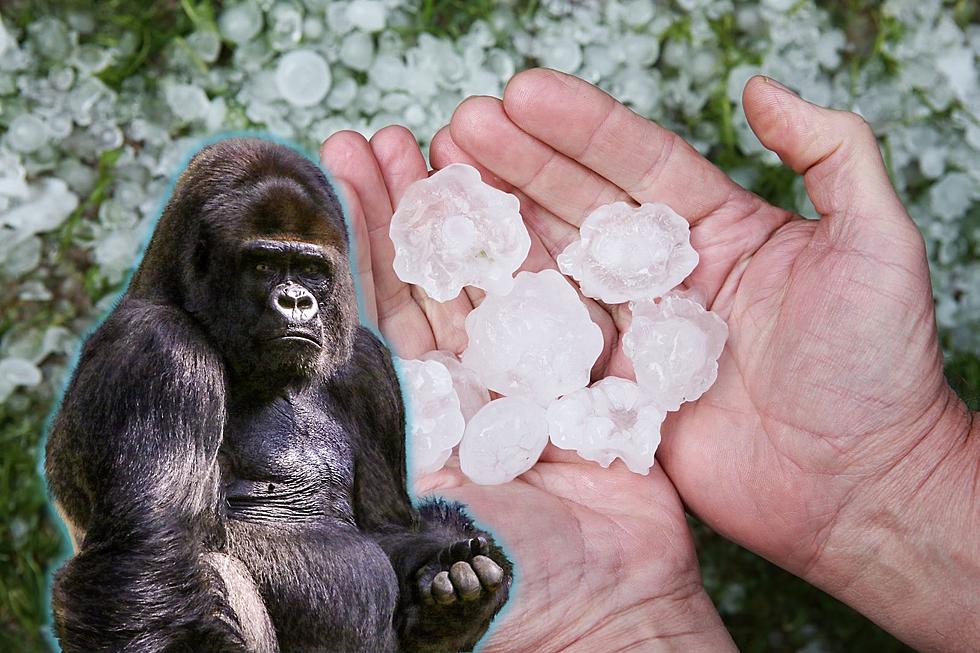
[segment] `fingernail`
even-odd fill
[[[777,88],[792,94],[797,95],[799,94],[774,79],[764,75],[764,80],[769,84]]]

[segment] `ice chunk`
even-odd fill
[[[237,44],[241,44],[250,40],[261,32],[263,27],[263,12],[252,0],[223,9],[218,22],[219,30],[224,38]]]
[[[24,113],[19,115],[10,123],[7,136],[9,144],[14,150],[25,153],[33,152],[46,145],[49,139],[49,134],[45,124],[37,117],[29,113]]]
[[[580,283],[583,294],[610,303],[651,299],[662,295],[677,285],[693,271],[698,261],[698,255],[690,244],[690,233],[687,221],[665,204],[646,203],[634,208],[624,202],[617,202],[596,208],[583,222],[580,228],[580,239],[567,246],[557,259],[560,271],[573,277]]]
[[[615,377],[606,377],[590,387],[573,392],[555,401],[548,407],[547,415],[551,440],[558,448],[576,450],[580,456],[606,467],[618,456],[632,472],[646,475],[654,462],[654,454],[660,442],[660,427],[667,414],[635,382]]]
[[[603,340],[600,328],[593,322],[573,286],[555,270],[545,270],[537,273],[522,272],[517,275],[512,292],[505,296],[489,295],[466,317],[465,328],[470,342],[462,355],[463,364],[476,372],[486,387],[504,395],[525,395],[543,405],[555,398],[586,386],[589,381],[591,369],[602,350]]]
[[[490,401],[489,392],[482,384],[474,371],[463,366],[455,354],[449,351],[439,350],[433,350],[423,355],[420,360],[432,360],[442,363],[447,369],[452,377],[453,385],[459,399],[460,408],[464,418],[468,422],[479,409]]]
[[[633,363],[637,381],[644,390],[652,393],[652,399],[668,410],[677,410],[682,402],[696,400],[713,384],[717,376],[717,362],[728,336],[727,324],[714,313],[707,311],[693,299],[678,293],[671,293],[657,301],[645,301],[631,304],[633,316],[631,326],[623,338],[623,350]]]
[[[281,51],[293,48],[302,38],[303,30],[303,15],[295,6],[285,3],[279,3],[274,6],[269,14],[270,23],[269,36],[270,43],[274,49]]]
[[[358,29],[367,32],[378,32],[384,29],[386,22],[386,11],[385,4],[378,0],[354,0],[348,5],[347,12],[347,16],[351,24]]]
[[[466,284],[479,287],[490,293],[506,294],[513,286],[512,274],[525,259],[530,247],[530,237],[519,212],[519,200],[482,182],[476,168],[463,164],[452,164],[427,178],[416,182],[408,188],[391,220],[390,236],[395,248],[394,270],[403,281],[421,286],[433,299],[442,302],[455,298]]]
[[[7,226],[25,234],[32,234],[50,231],[58,228],[77,207],[79,202],[77,195],[70,190],[64,180],[54,177],[45,177],[28,185],[29,194],[24,202],[0,215],[0,226]]]
[[[414,473],[419,474],[434,472],[443,466],[463,434],[464,422],[451,374],[442,363],[433,360],[425,361],[396,359],[407,400],[406,406],[409,444],[411,452],[410,460]]]
[[[186,122],[192,122],[206,117],[211,104],[206,93],[202,88],[189,84],[173,84],[166,87],[164,93],[165,99],[171,110],[177,117]]]
[[[289,52],[280,58],[275,75],[275,81],[281,96],[292,105],[303,107],[316,105],[326,96],[331,84],[331,74],[327,63],[319,53],[308,49],[300,49]]]
[[[526,472],[536,463],[548,441],[548,425],[544,408],[527,399],[519,397],[503,397],[490,402],[483,407],[467,425],[459,450],[460,468],[465,475],[477,484],[488,485],[505,483]]]
[[[366,71],[370,68],[374,60],[375,48],[373,40],[369,34],[361,31],[354,31],[345,36],[340,47],[339,58],[342,63],[353,70]]]
[[[42,379],[41,371],[31,362],[23,359],[10,357],[0,360],[0,378],[14,385],[29,386],[33,386],[39,384]]]

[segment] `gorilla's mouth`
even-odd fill
[[[321,342],[313,334],[302,331],[289,331],[284,334],[272,337],[268,340],[294,344],[298,344],[311,345],[321,349]]]

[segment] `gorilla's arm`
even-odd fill
[[[418,651],[470,650],[483,634],[493,617],[506,600],[511,565],[490,534],[478,528],[465,514],[461,505],[437,499],[424,499],[415,510],[406,489],[406,446],[404,405],[389,351],[370,331],[360,326],[356,338],[353,358],[340,377],[342,389],[334,390],[334,396],[346,403],[357,424],[354,430],[359,436],[355,476],[355,512],[360,528],[373,535],[389,556],[399,580],[399,600],[396,625],[403,650]],[[506,581],[497,591],[476,601],[438,605],[421,597],[419,586],[440,571],[449,569],[453,559],[449,553],[451,546],[480,536],[489,544],[488,556],[503,568]]]
[[[48,441],[46,465],[51,492],[67,517],[85,533],[76,555],[55,576],[53,598],[56,629],[65,653],[101,651],[160,652],[182,650],[244,651],[234,615],[224,598],[224,588],[213,567],[205,563],[203,555],[219,539],[217,449],[221,440],[225,408],[223,366],[194,324],[177,308],[125,299],[86,344]]]

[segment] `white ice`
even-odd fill
[[[612,304],[650,299],[663,295],[689,275],[698,263],[698,255],[690,244],[690,231],[687,221],[663,203],[646,203],[634,208],[623,201],[598,207],[586,217],[580,228],[580,239],[567,246],[557,259],[560,270],[578,280],[584,295]]]
[[[591,369],[602,350],[604,340],[600,329],[592,320],[574,287],[555,269],[535,273],[523,271],[517,275],[513,289],[508,295],[489,295],[466,317],[465,326],[469,341],[461,359],[465,366],[476,371],[482,383],[490,389],[504,395],[524,395],[543,405],[555,398],[586,386],[589,381]]]
[[[37,117],[29,113],[24,113],[19,115],[11,121],[7,134],[8,142],[13,149],[25,153],[34,152],[48,143],[49,133],[45,124]]]
[[[504,397],[489,402],[468,423],[459,449],[460,467],[463,473],[477,484],[490,485],[505,483],[526,472],[536,463],[548,441],[548,424],[544,407],[522,397]]]
[[[237,44],[245,43],[261,32],[263,25],[263,13],[257,4],[251,1],[246,1],[223,10],[218,21],[219,30],[226,39]]]
[[[447,369],[452,377],[453,385],[459,399],[459,405],[465,421],[468,422],[479,409],[490,401],[489,391],[482,384],[474,371],[463,366],[456,355],[450,351],[440,350],[434,350],[422,355],[421,360],[433,360],[443,364]]]
[[[332,79],[328,64],[319,53],[308,49],[298,49],[285,54],[280,58],[275,75],[275,82],[281,96],[292,105],[300,107],[308,107],[318,104],[326,95],[330,88]]]
[[[450,373],[443,364],[432,360],[427,361],[396,359],[407,401],[406,406],[411,465],[415,474],[424,474],[436,471],[442,467],[451,454],[453,448],[463,436],[464,421],[459,402]]]
[[[525,259],[530,247],[530,237],[519,212],[519,200],[482,182],[476,169],[464,164],[451,164],[430,177],[413,183],[404,194],[391,220],[390,235],[395,247],[394,270],[403,281],[421,286],[431,298],[443,303],[456,297],[464,286],[471,285],[495,294],[506,294],[513,286],[512,274]]]
[[[616,457],[620,457],[632,472],[646,475],[654,462],[654,455],[660,442],[660,428],[666,414],[635,382],[615,377],[606,377],[591,386],[571,393],[555,401],[548,407],[547,414],[551,442],[560,448],[575,450],[585,459],[597,462],[607,468]]]
[[[696,400],[713,384],[717,376],[717,360],[721,354],[728,336],[727,324],[714,313],[707,311],[696,301],[679,293],[671,293],[660,299],[659,303],[652,301],[632,303],[632,324],[623,339],[623,350],[632,362],[638,383],[660,405],[670,411],[677,410],[682,402]]]

